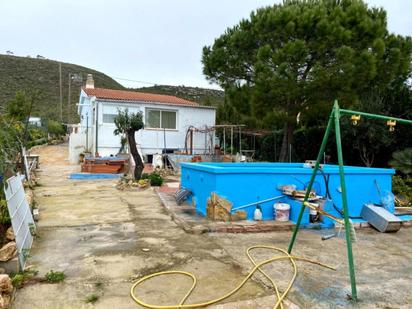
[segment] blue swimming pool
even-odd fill
[[[194,204],[198,213],[205,216],[207,201],[212,191],[232,202],[234,208],[239,206],[281,195],[280,186],[292,184],[299,190],[303,190],[308,183],[312,172],[311,168],[304,167],[304,163],[223,163],[204,162],[200,163],[181,163],[181,187],[191,190],[192,194],[189,201]],[[347,189],[349,213],[350,217],[360,217],[361,209],[365,203],[372,203],[379,204],[381,200],[381,195],[387,192],[391,192],[392,186],[392,176],[396,171],[392,169],[345,166],[344,170]],[[342,204],[338,165],[323,165],[323,175],[319,171],[313,187],[318,195],[325,196],[327,186],[333,202],[326,202],[323,209],[339,217],[339,213],[335,208],[342,209]],[[301,203],[284,195],[279,201],[291,204],[290,221],[296,222],[300,208]],[[274,220],[273,206],[276,200],[260,204],[264,220]],[[253,219],[253,215],[256,205],[245,209],[248,219]],[[309,210],[306,208],[302,224],[309,224]],[[332,223],[329,219],[325,219],[325,223]]]

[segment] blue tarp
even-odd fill
[[[110,174],[104,173],[100,174],[84,173],[72,173],[68,178],[72,180],[90,180],[109,179],[115,179],[120,178],[122,174]]]

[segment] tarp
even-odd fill
[[[100,174],[90,173],[73,173],[75,174],[71,174],[68,178],[72,180],[90,180],[109,179],[115,179],[120,178],[122,174],[108,174],[104,173]]]

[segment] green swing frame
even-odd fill
[[[350,221],[348,213],[347,193],[346,188],[344,172],[343,158],[341,141],[340,122],[340,118],[345,115],[359,116],[372,119],[386,120],[388,125],[394,126],[398,123],[405,124],[412,124],[412,120],[391,117],[375,114],[366,113],[352,110],[340,109],[337,99],[335,100],[328,122],[321,146],[317,158],[311,177],[310,181],[307,187],[305,195],[295,227],[288,248],[288,252],[291,253],[299,230],[305,207],[319,168],[332,128],[334,127],[335,131],[340,179],[342,194],[342,200],[344,221],[347,250],[351,288],[351,295],[353,302],[358,300],[356,284],[355,269],[352,248],[352,244],[350,228]]]

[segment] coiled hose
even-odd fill
[[[277,247],[262,245],[257,245],[248,248],[246,252],[247,255],[254,267],[238,286],[228,293],[220,297],[201,303],[185,304],[185,302],[195,288],[197,283],[196,277],[191,273],[183,271],[165,271],[151,274],[140,279],[132,285],[130,293],[133,300],[138,304],[146,308],[159,309],[190,308],[196,308],[208,306],[219,302],[231,296],[240,290],[243,286],[252,276],[257,271],[258,271],[269,280],[276,293],[277,300],[273,307],[274,309],[279,307],[283,309],[283,301],[292,287],[297,275],[298,271],[295,261],[303,261],[318,265],[335,271],[335,268],[314,260],[303,257],[294,256],[290,255],[287,251]],[[192,286],[178,304],[168,305],[157,305],[145,303],[135,295],[136,288],[144,282],[154,277],[168,275],[175,275],[178,274],[192,278]],[[293,275],[287,286],[287,287],[283,293],[280,292],[275,282],[270,278],[268,274],[261,269],[261,267],[272,262],[285,259],[289,260],[293,269]],[[257,264],[251,255],[251,252],[256,249],[267,249],[283,253],[282,255],[274,256]]]

